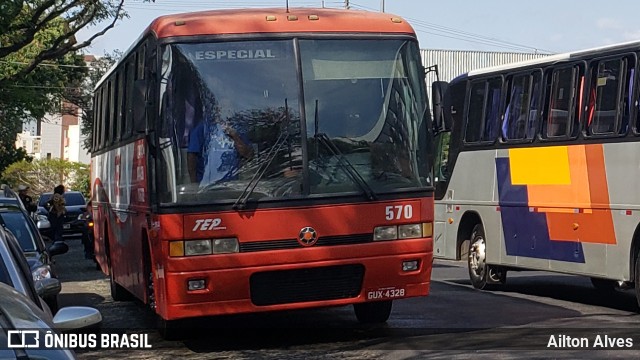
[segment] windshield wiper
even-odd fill
[[[276,141],[268,153],[266,161],[261,164],[256,171],[256,172],[242,192],[233,205],[233,210],[242,210],[246,208],[246,205],[249,198],[254,191],[258,183],[264,176],[268,168],[275,158],[282,147],[287,141],[289,137],[289,124],[290,120],[287,100],[285,97],[285,118],[282,125],[286,130],[283,131],[282,129]]]
[[[337,158],[339,163],[345,171],[364,193],[368,200],[377,200],[377,196],[370,186],[360,174],[349,160],[345,157],[343,153],[332,141],[327,134],[319,132],[318,101],[317,99],[315,102],[315,111],[314,116],[315,132],[314,137],[316,141],[322,144]]]

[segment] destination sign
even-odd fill
[[[276,58],[271,49],[263,49],[247,50],[241,49],[239,50],[222,50],[196,51],[190,54],[191,58],[198,60],[224,60],[247,59],[263,59]]]

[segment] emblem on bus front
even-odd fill
[[[301,228],[297,241],[303,246],[307,247],[312,246],[316,244],[318,239],[317,232],[311,227],[306,227],[302,229]]]

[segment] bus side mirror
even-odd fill
[[[133,127],[135,133],[146,133],[146,122],[147,100],[147,92],[148,94],[147,82],[143,79],[134,81],[134,89],[132,99],[135,99],[133,107]]]
[[[444,98],[448,88],[448,83],[443,81],[436,81],[432,83],[432,106],[434,119],[434,133],[446,132],[451,130],[451,126],[450,117],[445,112]]]

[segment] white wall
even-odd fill
[[[62,149],[62,128],[61,124],[62,122],[61,115],[53,115],[47,114],[41,124],[41,138],[42,142],[41,155],[41,159],[47,159],[47,154],[50,153],[50,158],[63,158]]]
[[[90,163],[90,154],[82,147],[82,143],[83,139],[80,135],[80,125],[70,125],[68,133],[69,143],[67,151],[68,155],[67,160],[77,162],[88,164]]]

